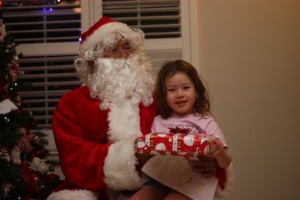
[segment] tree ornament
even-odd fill
[[[12,184],[8,182],[4,182],[3,186],[4,198],[9,198],[9,195],[11,190],[13,186]]]
[[[37,157],[34,157],[32,160],[32,161],[30,165],[30,169],[34,171],[39,172],[42,174],[46,174],[48,171],[48,167],[45,162],[46,161],[45,159],[41,159]]]
[[[35,138],[34,134],[33,134],[26,130],[27,129],[23,127],[19,127],[21,128],[18,128],[17,132],[21,135],[18,141],[17,147],[18,146],[22,152],[31,153],[31,152],[33,149],[31,143]]]
[[[11,149],[10,152],[11,162],[16,165],[20,165],[21,163],[21,152],[18,146],[13,146],[15,147]]]

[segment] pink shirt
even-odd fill
[[[166,119],[163,119],[160,115],[156,116],[152,125],[152,129],[151,130],[152,132],[161,133],[170,133],[169,128],[188,128],[192,130],[188,133],[191,134],[200,134],[213,135],[217,135],[222,142],[223,142],[224,146],[227,146],[224,136],[221,130],[213,117],[209,116],[206,116],[205,118],[200,115],[195,116],[194,114],[190,114],[185,116],[177,115],[173,114],[172,116]]]

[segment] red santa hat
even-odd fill
[[[94,50],[96,46],[103,38],[112,33],[118,32],[118,33],[122,34],[129,33],[133,31],[127,24],[120,22],[118,22],[106,16],[104,16],[97,22],[85,32],[82,34],[80,40],[81,44],[80,48],[80,52],[83,53],[87,50]]]

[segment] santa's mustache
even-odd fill
[[[127,59],[114,59],[100,58],[96,60],[94,72],[88,76],[88,80],[87,84],[90,90],[90,94],[92,98],[99,98],[102,102],[100,106],[100,110],[105,110],[109,108],[109,104],[112,103],[118,104],[125,100],[129,101],[133,104],[138,105],[141,101],[146,105],[151,104],[153,100],[152,98],[153,80],[152,75],[148,72],[142,67],[141,63],[137,62],[135,58],[131,57]]]

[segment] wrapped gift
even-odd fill
[[[135,149],[137,153],[143,154],[154,155],[158,154],[167,155],[175,155],[180,156],[193,157],[202,155],[206,155],[210,151],[211,147],[208,141],[216,139],[218,137],[211,135],[209,136],[201,134],[196,134],[174,133],[166,133],[168,134],[160,133],[152,133],[139,137],[136,141]]]

